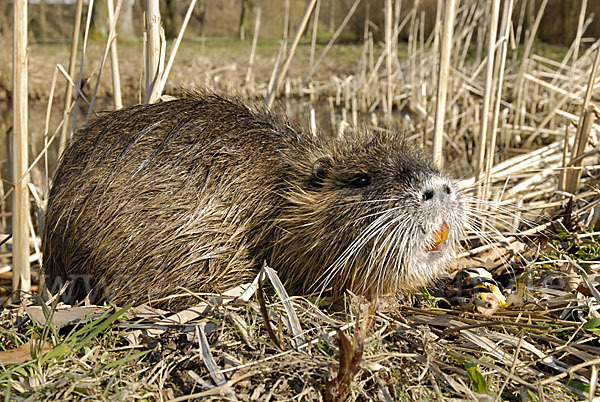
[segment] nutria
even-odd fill
[[[347,289],[361,295],[379,295],[416,289],[439,275],[454,253],[464,222],[463,202],[455,186],[400,135],[364,131],[348,132],[340,138],[328,139],[310,134],[267,111],[250,108],[238,100],[202,93],[162,103],[136,106],[104,114],[78,130],[61,159],[50,194],[43,240],[44,266],[48,287],[56,291],[64,281],[71,280],[73,285],[62,297],[69,302],[91,295],[93,301],[109,300],[116,303],[142,303],[182,292],[181,287],[197,292],[221,292],[253,279],[264,262],[276,269],[289,292],[296,294],[325,290],[337,296]],[[183,307],[195,300],[175,299],[176,307]]]

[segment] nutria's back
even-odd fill
[[[136,106],[100,116],[77,132],[56,172],[48,206],[43,243],[45,273],[50,290],[56,290],[68,279],[76,285],[69,287],[65,299],[72,302],[91,292],[93,302],[108,298],[116,303],[143,303],[183,292],[180,287],[197,292],[220,292],[253,279],[263,261],[278,270],[288,289],[295,293],[328,288],[338,294],[349,288],[358,293],[385,293],[416,288],[438,275],[451,256],[463,223],[462,204],[454,186],[396,134],[350,133],[338,140],[319,139],[266,112],[251,110],[240,102],[210,94],[201,94],[153,105]],[[175,299],[175,307],[182,307],[193,300]]]

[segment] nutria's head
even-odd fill
[[[303,287],[298,292],[319,291],[331,288],[336,295],[347,289],[359,294],[378,295],[417,289],[443,273],[445,266],[453,256],[464,225],[463,203],[455,185],[435,168],[421,153],[413,148],[398,134],[349,133],[343,138],[328,142],[321,142],[307,149],[308,161],[293,161],[294,179],[285,196],[288,204],[283,210],[278,221],[280,233],[273,251],[271,264],[279,269],[290,284]]]

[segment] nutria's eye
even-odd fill
[[[362,188],[367,186],[370,185],[371,181],[371,176],[367,174],[360,174],[353,178],[350,183],[354,188]]]

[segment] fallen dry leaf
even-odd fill
[[[24,344],[14,349],[9,350],[5,351],[0,351],[0,362],[5,365],[8,364],[18,364],[26,362],[33,359],[34,355],[35,349],[39,344],[37,335],[34,335],[32,339]],[[41,356],[47,353],[53,348],[49,342],[45,341],[40,352]]]
[[[96,318],[102,315],[106,308],[93,306],[91,307],[73,306],[66,309],[58,309],[53,312],[52,317],[52,321],[56,328],[60,329],[68,325],[74,325],[81,322]],[[33,321],[42,326],[47,324],[47,320],[41,307],[37,306],[29,306],[24,309]]]

